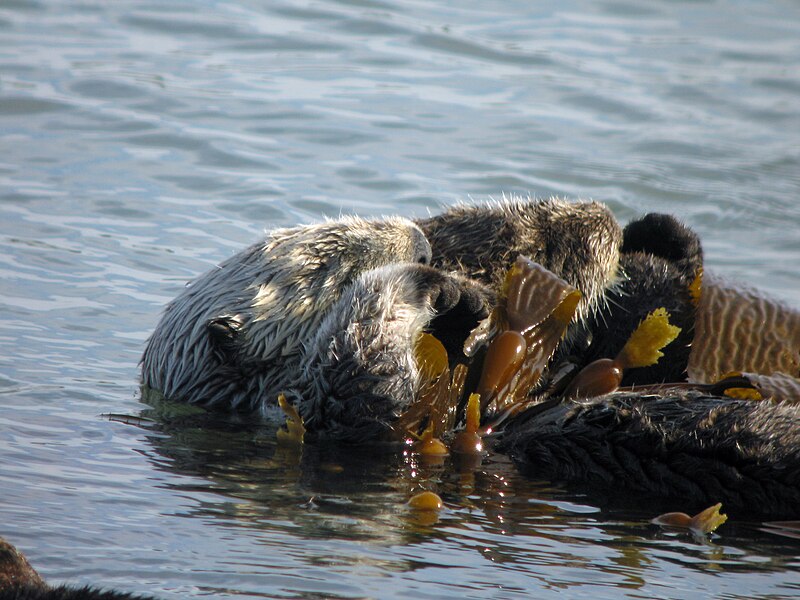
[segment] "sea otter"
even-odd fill
[[[623,230],[619,264],[619,276],[606,290],[597,310],[587,317],[575,337],[561,345],[556,360],[572,359],[579,367],[601,358],[612,358],[618,354],[640,322],[651,312],[660,307],[666,308],[671,323],[681,329],[677,338],[664,349],[665,356],[654,365],[629,370],[622,379],[621,386],[643,385],[666,382],[682,382],[687,380],[687,371],[694,335],[698,304],[698,290],[703,270],[703,253],[701,243],[696,233],[671,215],[650,213],[627,224]]]
[[[800,519],[800,407],[767,401],[757,402],[712,396],[704,392],[672,388],[653,395],[640,392],[619,392],[598,398],[543,404],[510,421],[496,449],[508,454],[524,472],[534,477],[564,483],[582,490],[615,494],[624,493],[639,500],[654,499],[693,510],[721,502],[731,517],[765,519]]]
[[[368,245],[378,258],[356,260],[346,242],[348,221],[275,232],[267,242],[250,248],[199,279],[172,305],[150,340],[144,357],[143,382],[173,398],[239,407],[270,405],[278,391],[285,391],[315,434],[336,439],[363,442],[382,438],[420,390],[420,376],[413,348],[422,330],[433,330],[453,353],[493,300],[487,285],[496,287],[515,252],[527,253],[586,293],[576,323],[555,360],[571,357],[579,367],[601,355],[613,355],[648,310],[665,305],[685,334],[665,350],[667,357],[654,369],[633,369],[626,384],[640,386],[686,379],[703,256],[697,236],[670,216],[649,215],[628,225],[623,234],[610,212],[603,205],[552,200],[457,208],[414,224],[394,222],[412,242],[399,254],[394,244]],[[758,503],[773,495],[792,498],[795,474],[789,465],[784,478],[772,477],[770,468],[789,464],[797,442],[789,432],[798,417],[788,408],[767,403],[757,407],[715,395],[696,397],[686,389],[659,390],[657,404],[646,404],[655,393],[640,391],[614,393],[591,402],[585,411],[573,401],[542,405],[546,410],[512,420],[500,445],[525,469],[536,468],[539,454],[533,439],[555,422],[565,449],[585,435],[606,441],[610,453],[627,451],[623,441],[653,445],[667,452],[628,462],[632,471],[617,471],[619,487],[664,492],[637,475],[636,468],[655,469],[661,460],[684,449],[691,454],[693,429],[716,422],[716,435],[702,439],[710,461],[723,456],[740,465],[750,456],[758,467],[748,471],[754,485],[741,490],[736,478],[721,479],[718,487],[700,486],[706,474],[690,469],[682,476],[697,482],[692,500],[725,501],[729,494]],[[541,471],[569,481],[583,477],[584,471],[565,454],[566,463]],[[278,271],[282,275],[275,282],[291,282],[300,295],[264,293]],[[773,516],[800,516],[788,503],[776,502],[775,508],[756,509]],[[338,232],[330,250],[321,251],[318,236],[333,229]],[[294,253],[315,252],[317,268],[308,268]],[[602,436],[627,419],[630,423],[619,436]],[[311,309],[308,327],[297,328],[297,315],[303,315]],[[737,440],[744,454],[731,454],[726,448]],[[381,222],[360,222],[366,235]],[[340,263],[352,265],[344,278],[335,269]],[[559,438],[555,434],[547,451],[558,450]],[[771,431],[767,425],[771,414],[780,425]],[[278,330],[283,336],[265,338],[263,332]],[[290,319],[282,325],[277,316],[288,312]],[[702,488],[723,496],[703,497]],[[632,412],[649,416],[630,421]],[[651,420],[665,425],[644,429]],[[690,429],[671,426],[681,422]]]
[[[431,259],[430,245],[419,227],[407,220],[398,218],[371,221],[352,217],[317,224],[273,231],[266,239],[243,250],[195,280],[169,305],[147,344],[142,360],[142,383],[148,388],[163,393],[167,398],[212,406],[245,409],[259,408],[266,400],[272,402],[299,370],[302,346],[315,332],[328,311],[345,289],[363,273],[388,264],[405,262],[426,265]]]
[[[455,271],[497,289],[502,283],[507,270],[520,254],[540,264],[578,289],[583,295],[577,311],[578,320],[582,320],[594,309],[617,272],[622,231],[617,221],[607,206],[597,202],[572,202],[557,198],[541,201],[513,198],[481,205],[457,205],[438,215],[416,221],[432,246],[432,265],[443,270]]]
[[[419,374],[412,354],[415,340],[423,330],[434,330],[455,360],[468,333],[486,315],[495,295],[489,284],[495,284],[517,251],[535,255],[545,266],[586,291],[582,306],[586,312],[601,297],[605,285],[615,274],[621,231],[609,209],[597,203],[570,203],[562,200],[514,201],[469,209],[459,208],[415,223],[397,218],[373,221],[351,218],[272,232],[266,240],[237,254],[194,281],[168,307],[147,344],[142,361],[142,384],[171,398],[216,407],[247,409],[274,406],[279,392],[286,392],[295,402],[311,428],[335,438],[361,438],[369,430],[376,436],[419,391]],[[470,237],[480,222],[487,227],[482,236],[491,241],[465,255],[466,242],[455,233]],[[452,272],[461,257],[464,268]],[[438,248],[433,255],[429,241],[433,240]]]

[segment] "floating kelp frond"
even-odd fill
[[[277,430],[277,439],[279,443],[301,445],[304,440],[304,435],[306,431],[302,418],[297,411],[295,407],[288,402],[283,394],[278,395],[278,404],[287,417],[284,430],[283,426]]]
[[[481,412],[480,407],[480,396],[477,394],[471,394],[467,404],[466,413],[465,425],[463,430],[458,432],[455,437],[451,446],[453,452],[465,455],[475,455],[480,456],[483,452],[483,443],[479,432]]]
[[[428,426],[414,445],[414,451],[421,455],[430,456],[445,456],[449,453],[447,448],[441,440],[434,436],[435,423],[431,421]]]
[[[763,400],[763,398],[759,391],[753,388],[746,388],[733,387],[725,389],[724,396],[735,399],[758,401]]]
[[[691,517],[685,513],[679,512],[674,512],[662,514],[651,521],[654,524],[666,527],[686,528],[699,533],[709,533],[714,531],[721,525],[727,521],[727,515],[719,514],[722,504],[718,503]]]
[[[441,376],[448,369],[448,354],[442,343],[435,337],[431,334],[423,332],[418,339],[415,348],[415,357],[419,368],[427,379],[433,380]]]
[[[518,371],[527,354],[527,341],[521,333],[511,330],[500,333],[491,343],[487,351],[484,362],[484,366],[478,386],[478,393],[484,400],[484,406],[503,386],[507,384]]]
[[[702,292],[703,271],[702,267],[700,267],[695,278],[689,286],[688,290],[693,303],[696,307],[699,304]]]
[[[442,509],[443,505],[443,501],[439,495],[430,491],[424,491],[415,495],[409,499],[408,504],[412,509],[423,511],[438,511]]]
[[[563,392],[563,397],[568,399],[583,398],[591,398],[614,392],[619,388],[623,375],[623,369],[616,359],[603,358],[592,362],[578,372]]]
[[[669,315],[665,308],[661,307],[648,314],[632,334],[617,357],[621,364],[623,369],[650,366],[656,363],[663,355],[661,349],[676,339],[682,329],[669,323]]]
[[[472,331],[464,347],[466,356],[473,356],[477,348],[489,343],[483,358],[477,396],[476,414],[503,412],[526,401],[529,393],[535,387],[573,317],[581,297],[580,292],[536,263],[520,256],[509,271],[499,302],[491,314]],[[455,427],[466,384],[468,367],[458,364],[450,372],[447,350],[432,334],[422,333],[416,342],[415,355],[422,379],[422,386],[417,398],[391,425],[397,439],[419,438],[430,429],[430,438],[438,438]],[[478,440],[473,446],[480,443],[478,415],[473,428]]]
[[[508,329],[524,334],[550,317],[554,318],[566,326],[572,319],[581,295],[575,288],[542,266],[521,255],[507,274],[504,289],[505,293],[501,299],[501,305],[504,305]]]
[[[440,437],[444,432],[452,430],[457,419],[458,403],[463,391],[467,370],[465,365],[456,365],[451,373],[447,352],[442,343],[429,333],[422,333],[417,341],[415,348],[415,356],[423,381],[422,388],[417,398],[392,424],[392,429],[397,440],[418,438],[425,433],[419,430],[424,426],[431,431],[431,437]]]
[[[769,375],[764,375],[756,373],[734,372],[728,374],[713,386],[716,387],[724,387],[722,393],[729,397],[754,400],[770,399],[779,402],[791,404],[800,404],[800,379],[783,373],[773,373]]]

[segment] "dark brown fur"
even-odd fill
[[[622,497],[654,498],[668,500],[690,513],[721,501],[727,513],[736,518],[800,519],[800,407],[764,402],[741,401],[708,396],[699,392],[668,390],[661,396],[644,396],[632,393],[619,393],[591,400],[566,402],[546,409],[536,408],[512,422],[503,435],[499,449],[508,453],[520,468],[534,477],[564,482],[585,490],[596,490]]]

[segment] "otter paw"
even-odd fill
[[[452,362],[465,362],[463,346],[467,337],[480,321],[488,316],[490,307],[495,303],[495,294],[486,286],[462,276],[435,271],[435,273],[426,272],[424,275],[430,307],[434,310],[435,314],[428,328],[433,335],[442,342]]]
[[[420,294],[419,303],[429,306],[438,316],[453,311],[483,318],[488,315],[488,308],[493,300],[493,294],[487,287],[461,276],[447,273],[430,267],[421,266],[417,268],[417,281]]]
[[[419,305],[431,307],[437,314],[446,312],[455,306],[459,302],[461,294],[460,287],[456,279],[446,273],[431,267],[420,266],[415,268],[416,289],[419,295],[418,299]]]

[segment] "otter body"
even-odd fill
[[[12,545],[0,537],[0,600],[156,600],[149,596],[136,595],[110,590],[100,590],[89,586],[79,587],[64,585],[50,587],[41,577],[22,554]]]
[[[310,431],[324,437],[359,442],[387,439],[398,416],[417,398],[422,384],[414,348],[423,330],[442,338],[451,358],[458,357],[468,332],[484,317],[511,261],[520,253],[530,256],[583,292],[575,323],[552,363],[568,359],[580,368],[598,358],[613,358],[645,315],[664,306],[682,334],[663,350],[665,355],[656,366],[629,370],[622,385],[642,386],[686,380],[697,315],[702,252],[697,236],[670,216],[649,215],[630,224],[622,231],[607,208],[597,203],[517,201],[456,209],[413,223],[402,220],[379,222],[348,220],[275,232],[265,243],[247,249],[195,281],[170,307],[151,338],[143,359],[143,382],[172,398],[220,406],[249,408],[269,405],[282,390],[297,407]],[[549,402],[509,423],[499,445],[524,469],[556,479],[706,504],[722,502],[735,513],[784,518],[800,518],[800,433],[800,409],[769,403],[754,404],[666,386],[656,396],[620,391],[594,400]]]
[[[622,230],[608,207],[596,202],[571,202],[556,198],[544,201],[512,199],[506,201],[474,206],[456,206],[439,215],[417,221],[431,244],[433,254],[432,265],[441,269],[459,272],[499,290],[507,270],[520,254],[540,264],[580,290],[583,296],[578,308],[578,318],[582,319],[594,308],[617,271]]]
[[[695,391],[671,389],[656,397],[633,393],[616,393],[605,397],[581,401],[569,401],[519,417],[508,426],[499,445],[523,471],[533,476],[614,494],[623,490],[638,497],[670,501],[686,510],[701,509],[720,501],[731,516],[765,519],[798,519],[800,511],[800,407],[769,402],[754,402],[715,397]]]

